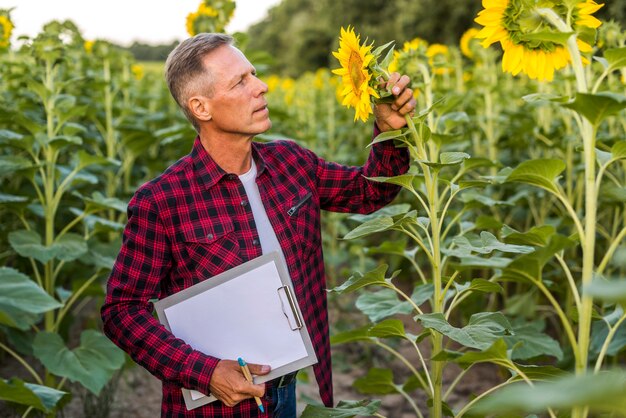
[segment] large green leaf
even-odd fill
[[[411,209],[411,205],[404,203],[402,204],[398,204],[390,205],[386,206],[381,209],[370,214],[365,215],[361,214],[354,214],[349,217],[349,219],[354,220],[361,223],[381,217],[395,217],[407,214]]]
[[[537,159],[523,162],[511,172],[506,179],[507,182],[518,182],[528,184],[539,187],[554,193],[558,193],[558,188],[556,183],[556,179],[564,170],[566,166],[562,160],[556,159]]]
[[[388,369],[373,368],[368,371],[367,375],[356,380],[353,385],[361,394],[380,394],[384,395],[398,392],[393,380],[393,374],[392,370]]]
[[[432,162],[424,161],[424,163],[432,168],[439,169],[448,166],[453,166],[462,164],[465,160],[470,158],[471,156],[464,152],[442,152],[439,157],[439,162]]]
[[[365,400],[361,401],[340,401],[335,408],[328,408],[317,406],[307,405],[300,418],[352,418],[356,416],[365,417],[374,416],[380,407],[381,402],[377,400]]]
[[[580,93],[576,93],[575,99],[562,105],[578,112],[586,118],[592,125],[597,126],[607,117],[620,111],[626,107],[626,97],[612,92],[601,92],[596,94]]]
[[[384,276],[389,266],[383,264],[375,269],[363,274],[357,272],[341,285],[329,290],[330,292],[347,293],[352,292],[366,286],[376,285],[388,287],[391,281],[400,271],[395,271],[389,279]]]
[[[394,131],[389,131],[380,133],[379,135],[375,137],[371,143],[369,145],[390,140],[404,137],[409,134],[409,130],[392,130]]]
[[[30,230],[13,231],[9,235],[9,241],[13,249],[19,254],[24,257],[34,258],[44,264],[55,258],[65,261],[72,261],[84,255],[88,250],[87,245],[83,237],[77,234],[69,233],[62,236],[54,243],[50,246],[43,246],[41,237],[36,231]]]
[[[409,302],[399,300],[398,295],[393,289],[383,289],[377,292],[365,292],[356,300],[356,307],[369,317],[372,322],[377,322],[381,320],[397,314],[410,314],[413,309]]]
[[[13,378],[8,381],[0,378],[0,400],[16,403],[21,405],[30,406],[38,410],[48,413],[53,411],[61,399],[67,392],[60,391],[52,388],[40,385],[27,383],[17,378]]]
[[[24,330],[28,329],[38,319],[38,315],[62,306],[63,305],[49,295],[27,276],[14,269],[6,267],[0,267],[0,323],[6,325]]]
[[[576,377],[571,375],[548,382],[541,382],[531,387],[525,383],[517,383],[501,390],[481,401],[470,411],[475,414],[479,414],[502,416],[499,414],[527,412],[540,412],[549,408],[568,409],[579,406],[588,406],[593,411],[613,412],[620,414],[626,414],[626,373],[622,370],[603,372],[594,375],[590,374]]]
[[[34,340],[33,349],[35,355],[50,372],[58,376],[66,377],[74,382],[79,382],[97,396],[110,379],[115,371],[123,366],[125,359],[124,353],[102,334],[93,330],[86,330],[81,334],[80,346],[72,350],[66,347],[61,336],[55,333],[45,332],[38,333]]]
[[[474,314],[471,316],[467,326],[461,328],[457,328],[448,323],[443,315],[439,313],[434,313],[418,315],[415,318],[421,322],[424,327],[434,330],[467,347],[483,350],[487,349],[497,340],[510,333],[511,329],[511,325],[504,315],[498,312],[491,313],[485,312]]]
[[[540,320],[526,323],[519,321],[512,321],[512,335],[505,336],[504,339],[508,346],[513,350],[511,356],[512,360],[526,360],[545,355],[554,357],[559,360],[563,359],[563,352],[558,341],[543,332],[545,327],[544,321]]]
[[[499,278],[503,279],[519,281],[537,280],[541,278],[541,273],[546,263],[553,258],[555,254],[567,248],[570,248],[576,245],[576,242],[568,238],[558,234],[554,234],[550,239],[547,245],[543,247],[537,247],[533,253],[521,255],[500,272]]]

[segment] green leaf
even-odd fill
[[[434,293],[434,285],[431,283],[427,283],[425,284],[417,285],[414,290],[411,296],[411,300],[418,306],[421,305],[432,297]]]
[[[510,173],[505,181],[510,182],[518,182],[528,184],[542,188],[556,194],[558,190],[556,182],[557,177],[563,172],[566,166],[562,160],[554,159],[537,159],[523,162]]]
[[[397,314],[410,314],[413,309],[410,303],[398,299],[398,295],[393,289],[383,289],[377,292],[365,292],[356,300],[356,307],[362,312],[369,317],[372,322],[377,322],[381,320]]]
[[[34,354],[50,372],[58,376],[66,377],[73,382],[79,382],[96,396],[110,379],[116,370],[122,367],[125,361],[124,353],[118,348],[105,336],[95,330],[85,330],[80,336],[80,346],[73,350],[68,349],[59,334],[47,332],[39,332],[35,338],[33,348]]]
[[[621,306],[617,305],[613,311],[603,316],[601,320],[594,321],[592,325],[592,331],[590,347],[589,349],[591,357],[596,356],[599,354],[607,338],[609,331],[609,327],[614,327],[624,314],[624,310]],[[622,322],[618,327],[614,334],[612,339],[608,346],[606,353],[607,355],[612,356],[617,355],[626,345],[626,322]]]
[[[612,158],[615,159],[626,159],[626,141],[619,141],[614,144],[611,149]]]
[[[363,237],[375,233],[385,231],[393,227],[394,223],[393,219],[389,217],[382,217],[370,220],[358,226],[347,234],[345,235],[343,239],[348,240]]]
[[[471,281],[468,291],[475,291],[485,293],[503,293],[503,288],[499,284],[483,279],[475,279]]]
[[[119,161],[110,159],[105,157],[96,155],[92,155],[87,152],[81,149],[78,153],[78,160],[77,169],[81,170],[91,165],[96,165],[106,166],[111,165],[118,166],[120,165]]]
[[[382,208],[377,211],[367,215],[357,214],[353,214],[348,218],[361,223],[381,217],[393,217],[407,214],[411,209],[411,205],[405,203],[403,204],[399,204],[389,205]]]
[[[611,69],[617,69],[626,66],[626,47],[622,47],[618,48],[614,48],[608,49],[604,51],[604,57],[607,61]]]
[[[533,247],[523,245],[507,244],[500,241],[492,234],[484,230],[479,236],[469,233],[463,236],[456,237],[453,241],[457,248],[450,250],[441,250],[446,254],[459,257],[469,256],[473,253],[484,254],[490,254],[495,251],[506,253],[521,254],[528,254],[534,251]]]
[[[596,94],[576,93],[575,99],[563,105],[568,108],[575,110],[589,120],[590,123],[596,127],[607,117],[618,112],[626,107],[626,97],[612,92],[601,92]]]
[[[362,401],[340,401],[336,408],[328,408],[317,406],[307,405],[300,418],[352,418],[356,416],[366,417],[373,416],[378,410],[380,408],[381,402],[377,400],[364,400]]]
[[[519,323],[513,322],[512,335],[505,336],[504,339],[508,346],[512,348],[511,358],[514,360],[526,360],[545,355],[554,357],[560,361],[563,357],[563,352],[558,341],[543,332],[546,324],[541,320],[525,323]]]
[[[384,264],[364,274],[357,272],[347,280],[341,285],[327,291],[336,292],[341,294],[345,293],[349,293],[364,287],[372,285],[377,285],[387,287],[390,285],[391,279],[397,275],[399,271],[394,272],[390,278],[386,278],[385,275],[389,265]]]
[[[33,166],[31,161],[23,157],[12,155],[5,156],[0,156],[0,176],[4,176],[19,171],[31,168]]]
[[[395,139],[398,138],[404,137],[410,132],[407,130],[392,130],[394,131],[389,131],[383,132],[376,136],[370,144],[371,145],[377,143]]]
[[[85,197],[81,196],[82,198],[87,204],[88,209],[94,208],[101,209],[113,209],[122,213],[126,213],[127,207],[127,203],[117,198],[104,196],[101,192],[95,192],[89,197]]]
[[[503,365],[512,364],[507,353],[507,345],[501,337],[493,342],[493,344],[482,351],[478,352],[467,352],[461,356],[453,360],[455,362],[465,366],[472,365],[478,363],[485,363],[485,362]]]
[[[352,385],[362,394],[378,394],[382,395],[394,393],[397,393],[397,388],[393,381],[393,372],[389,369],[371,368],[365,377],[358,378]]]
[[[398,185],[406,189],[411,190],[415,190],[413,183],[416,176],[412,174],[404,174],[399,176],[389,177],[366,177],[368,180],[381,183],[388,183]]]
[[[10,144],[21,140],[25,137],[23,135],[16,132],[4,129],[0,129],[0,144]]]
[[[0,193],[0,204],[22,203],[28,202],[29,198],[25,196],[13,195],[8,194]]]
[[[32,324],[36,322],[38,315],[63,306],[57,301],[49,295],[27,276],[12,268],[4,267],[0,267],[0,323],[24,330],[28,329]]]
[[[598,278],[596,278],[588,285],[583,288],[583,292],[586,296],[590,296],[596,299],[608,302],[620,303],[622,306],[626,306],[626,280],[605,280]]]
[[[60,391],[52,388],[40,385],[27,383],[17,378],[13,378],[8,381],[0,378],[0,400],[16,403],[21,405],[30,406],[38,410],[48,413],[53,412],[58,403],[67,392]]]
[[[431,168],[440,169],[446,166],[453,166],[462,164],[465,160],[471,157],[469,154],[462,152],[442,152],[439,157],[441,161],[437,162],[433,162],[423,161],[423,163],[431,167]]]
[[[331,336],[330,341],[332,345],[336,345],[358,341],[366,341],[371,339],[369,333],[370,325],[333,335]]]
[[[9,241],[13,249],[22,256],[36,259],[44,264],[55,258],[64,261],[71,261],[78,258],[87,252],[87,245],[83,237],[77,234],[69,233],[65,234],[50,246],[46,246],[42,245],[42,238],[36,231],[30,230],[13,231],[9,235]]]
[[[481,401],[470,411],[474,414],[480,414],[500,416],[505,413],[538,412],[546,410],[548,407],[560,409],[588,406],[593,411],[613,412],[620,414],[626,414],[626,398],[624,394],[626,390],[626,373],[622,371],[612,371],[580,376],[573,376],[569,375],[550,382],[541,382],[531,387],[526,383],[519,383],[513,384],[493,394]]]
[[[483,350],[487,349],[498,339],[510,332],[511,326],[509,322],[504,315],[498,312],[492,313],[483,312],[475,314],[471,316],[467,326],[461,328],[457,328],[449,324],[441,313],[434,313],[418,315],[414,318],[420,321],[424,327],[435,330],[455,341],[467,347]]]
[[[555,226],[545,225],[533,227],[528,231],[521,233],[505,225],[503,226],[501,231],[504,241],[508,243],[522,245],[539,246],[543,247],[547,245],[550,239],[556,232]]]
[[[520,40],[527,41],[550,42],[565,46],[569,38],[574,32],[556,32],[544,30],[544,31],[531,32],[520,35]]]
[[[534,381],[552,381],[558,378],[565,377],[568,373],[563,370],[552,366],[540,366],[526,365],[516,364],[517,369],[521,371],[530,379]],[[513,380],[524,380],[519,374]]]
[[[408,338],[403,325],[402,321],[395,319],[388,319],[375,325],[369,329],[369,334],[371,337],[384,338],[398,337],[403,338]]]

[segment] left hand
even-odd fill
[[[416,101],[413,95],[413,90],[408,87],[410,84],[410,78],[406,75],[401,75],[396,72],[391,74],[389,80],[382,86],[390,90],[396,99],[390,104],[377,104],[374,108],[374,114],[376,118],[376,123],[379,129],[384,132],[387,131],[400,129],[406,125],[405,115],[410,113],[416,108]]]

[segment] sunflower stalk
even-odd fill
[[[579,113],[579,126],[583,142],[584,166],[584,191],[585,209],[583,233],[581,237],[583,258],[581,280],[583,287],[588,285],[592,282],[594,273],[594,261],[597,213],[596,166],[596,132],[590,121]],[[562,33],[574,33],[567,39],[567,48],[571,58],[572,65],[575,75],[578,93],[588,93],[587,77],[583,65],[581,54],[576,40],[577,36],[570,26],[557,15],[552,9],[543,8],[536,11]],[[583,293],[581,300],[581,308],[579,314],[578,343],[578,356],[576,356],[576,375],[583,375],[587,373],[593,309],[593,301],[592,297]],[[588,409],[584,407],[577,407],[572,410],[572,418],[585,418],[588,414]]]

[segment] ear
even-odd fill
[[[197,95],[199,96],[193,96],[188,100],[187,104],[189,109],[194,116],[197,120],[206,122],[212,120],[210,100],[205,96]]]

